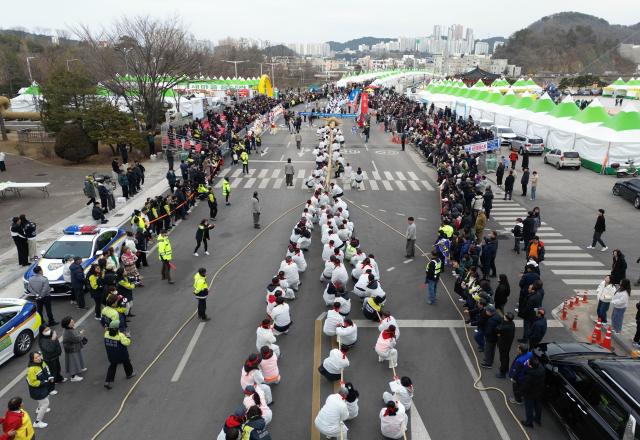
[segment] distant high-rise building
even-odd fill
[[[459,24],[452,25],[453,29],[453,39],[458,40],[462,40],[463,38],[464,26]]]
[[[475,55],[484,55],[488,54],[489,50],[489,43],[479,41],[475,43],[475,52],[474,50]]]
[[[436,41],[437,40],[441,39],[442,33],[442,27],[439,25],[434,25],[432,38],[433,37]]]

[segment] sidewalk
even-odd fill
[[[117,227],[126,222],[133,211],[142,207],[147,198],[152,198],[165,193],[169,188],[165,177],[168,166],[166,161],[159,159],[154,161],[147,161],[144,165],[146,169],[145,178],[145,185],[142,191],[130,199],[125,204],[116,206],[115,210],[110,211],[107,217],[108,223],[104,226]],[[0,290],[0,297],[21,297],[23,294],[22,277],[26,269],[17,265],[17,252],[14,245],[9,249],[0,255],[0,286],[4,286]],[[37,236],[37,251],[45,250],[61,235],[64,228],[72,224],[96,224],[91,215],[90,207],[84,207],[43,231],[39,232]],[[121,194],[118,186],[117,195]]]
[[[567,309],[567,320],[561,320],[562,303],[552,311],[552,315],[567,328],[579,342],[588,342],[597,320],[596,310],[597,302],[595,290],[580,291],[578,294],[580,297],[580,304],[572,309]],[[635,335],[636,327],[635,314],[636,316],[636,303],[640,301],[640,290],[632,290],[628,308],[626,310],[623,321],[622,333],[617,334],[612,332],[612,347],[614,351],[622,355],[627,354],[634,356],[640,355],[640,350],[632,347],[633,336]],[[574,320],[577,316],[577,331],[571,331]],[[582,294],[585,291],[587,295],[587,304],[583,303]],[[607,313],[609,325],[611,322],[611,313],[612,309],[610,308]],[[602,334],[603,340],[606,333],[606,326],[603,325]]]

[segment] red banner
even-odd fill
[[[358,125],[362,127],[364,124],[366,114],[367,116],[368,110],[368,94],[366,93],[362,93],[360,99],[360,105],[358,109],[357,116],[357,121]]]

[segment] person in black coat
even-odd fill
[[[522,192],[521,196],[526,196],[527,194],[527,188],[529,180],[529,172],[528,168],[523,168],[523,172],[520,183],[522,188]]]
[[[533,212],[529,211],[527,216],[523,222],[522,234],[523,236],[524,249],[526,252],[530,242],[535,235],[536,226],[535,219],[533,216]]]
[[[513,170],[510,170],[508,175],[505,180],[504,187],[505,191],[504,200],[507,200],[507,196],[510,201],[512,198],[512,194],[515,180],[515,176],[514,175]]]
[[[603,208],[598,210],[599,213],[595,223],[593,237],[591,245],[586,247],[589,249],[594,249],[597,243],[601,244],[603,252],[608,249],[608,248],[601,238],[602,235],[606,230],[605,212]]]
[[[489,305],[484,309],[487,316],[486,320],[484,321],[483,332],[485,340],[484,349],[484,359],[480,366],[484,368],[491,368],[494,360],[495,350],[498,340],[498,329],[502,321],[502,319],[493,305]]]
[[[523,317],[522,315],[525,303],[526,297],[528,296],[529,286],[533,284],[535,281],[540,280],[539,276],[535,271],[533,267],[528,264],[525,268],[525,272],[522,276],[519,282],[520,292],[519,291],[518,309],[519,311],[518,316]]]
[[[529,168],[529,152],[525,148],[522,154],[522,164],[521,162],[522,170],[524,171]]]
[[[210,238],[209,235],[209,231],[215,227],[215,225],[209,223],[207,219],[203,219],[198,226],[195,236],[197,243],[196,247],[194,251],[194,256],[200,256],[197,252],[201,244],[205,245],[204,246],[205,254],[209,256],[208,247],[208,242]]]
[[[497,330],[498,337],[497,341],[500,363],[499,371],[496,375],[497,378],[505,378],[510,367],[509,356],[512,344],[515,337],[515,331],[514,316],[512,312],[507,312],[504,317]]]
[[[482,247],[480,258],[482,267],[482,272],[485,279],[489,278],[491,267],[492,261],[495,261],[497,250],[497,241],[488,237],[485,238],[485,243]]]
[[[492,191],[490,186],[487,186],[483,195],[483,205],[482,205],[488,220],[490,217],[490,211],[492,210],[493,204],[494,195]]]
[[[625,257],[619,249],[615,249],[613,252],[613,258],[612,267],[611,271],[610,278],[612,284],[619,284],[622,279],[626,278],[626,273],[627,265]]]
[[[102,224],[108,223],[105,217],[103,208],[102,207],[100,202],[95,202],[93,207],[92,210],[92,218],[97,221],[100,221],[101,225]]]
[[[71,281],[72,293],[72,297],[75,302],[77,302],[77,307],[81,309],[86,309],[84,296],[85,292],[85,277],[84,270],[82,266],[82,258],[78,256],[74,256],[74,262],[69,266]]]
[[[23,266],[27,266],[30,264],[29,261],[28,242],[24,230],[24,226],[20,217],[13,217],[11,226],[10,230],[11,236],[16,246],[17,251],[18,255],[18,259],[19,265]]]
[[[517,341],[522,343],[528,341],[529,331],[533,323],[537,318],[537,309],[542,307],[542,304],[544,295],[543,284],[539,279],[529,286],[527,295],[524,300],[523,307],[518,309],[518,314],[523,320],[523,337]]]
[[[494,299],[495,307],[500,311],[504,312],[504,306],[507,302],[510,294],[510,286],[506,274],[500,274],[498,284],[495,290]]]
[[[529,368],[525,371],[521,391],[524,398],[526,416],[526,420],[522,421],[523,426],[532,427],[534,422],[540,425],[541,421],[542,400],[544,395],[545,385],[545,369],[540,363],[538,358],[534,355],[529,361]]]
[[[546,333],[547,329],[547,320],[545,316],[545,312],[543,308],[538,308],[535,310],[536,314],[535,318],[531,324],[528,333],[527,338],[529,342],[529,349],[532,350],[537,347],[544,337]]]
[[[505,168],[504,167],[504,163],[500,162],[496,170],[496,180],[498,187],[501,187],[502,185]]]

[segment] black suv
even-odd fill
[[[546,370],[546,401],[563,423],[571,438],[583,440],[589,439],[608,440],[608,439],[629,440],[640,439],[640,427],[636,428],[636,421],[640,421],[640,359],[618,356],[598,346],[584,343],[547,343],[541,345],[538,353]]]

